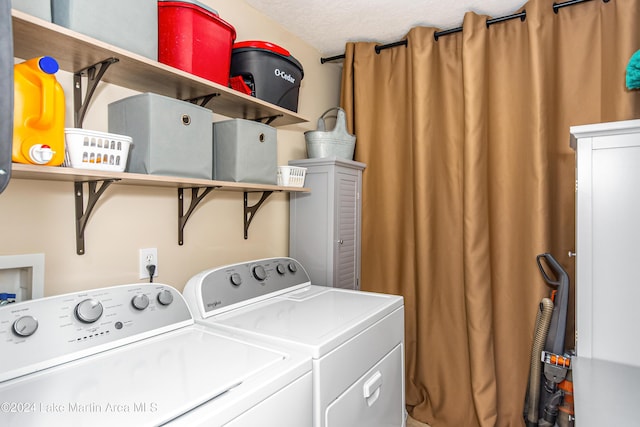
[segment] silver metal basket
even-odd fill
[[[354,153],[356,136],[348,133],[346,123],[346,117],[345,112],[342,108],[337,107],[327,110],[318,120],[317,131],[305,131],[305,136],[308,158],[318,158],[335,156],[346,159],[352,160]],[[337,111],[336,122],[334,128],[330,131],[325,131],[325,118],[331,111]]]

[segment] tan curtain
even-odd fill
[[[412,417],[436,427],[523,426],[522,414],[535,316],[540,299],[549,294],[534,261],[537,254],[551,251],[573,277],[574,262],[566,253],[574,248],[574,154],[569,146],[569,126],[640,117],[640,94],[625,89],[625,70],[628,59],[640,46],[640,0],[591,1],[553,11],[551,0],[531,0],[524,6],[526,21],[518,19],[486,26],[486,16],[466,13],[462,32],[434,39],[434,28],[413,28],[407,36],[408,47],[389,48],[376,54],[373,43],[347,43],[343,74],[342,105],[348,113],[350,129],[357,136],[356,159],[368,164],[363,176],[362,289],[401,294],[406,298],[406,404]]]

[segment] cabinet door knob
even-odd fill
[[[344,241],[343,239],[340,239],[336,242],[339,242],[337,243],[341,245],[345,242]]]
[[[576,256],[576,252],[568,251],[568,255],[571,259],[571,257],[575,257]]]

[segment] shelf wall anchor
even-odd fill
[[[74,73],[74,126],[77,128],[82,128],[83,121],[91,99],[100,81],[110,65],[119,61],[119,59],[111,57],[101,62],[90,66]],[[82,76],[86,74],[87,78],[87,88],[84,99],[82,97]]]
[[[185,214],[184,207],[184,188],[178,188],[178,244],[183,246],[184,240],[184,228],[189,218],[197,206],[204,198],[208,194],[213,190],[220,187],[218,186],[214,186],[210,187],[195,187],[191,188],[192,193],[189,207]]]
[[[255,205],[251,206],[248,205],[248,192],[244,191],[244,240],[248,239],[248,230],[251,223],[256,213],[261,206],[266,200],[274,191],[264,191],[259,201]]]
[[[113,180],[74,182],[75,208],[76,236],[76,246],[77,254],[81,255],[85,254],[84,233],[90,216],[97,202],[106,189],[114,182],[119,179],[111,179]],[[85,210],[84,192],[83,187],[85,183],[88,187],[88,196]],[[98,183],[101,183],[100,187],[97,187]]]

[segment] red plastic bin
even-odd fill
[[[167,1],[159,0],[158,5],[158,58],[160,62],[223,85],[228,87],[232,47],[236,37],[235,28],[220,18],[217,12],[193,0],[189,1]]]

